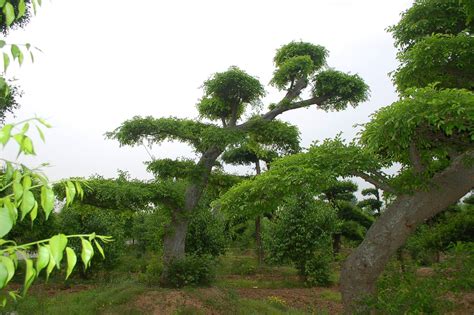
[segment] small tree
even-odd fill
[[[158,174],[166,173],[171,180],[167,189],[176,191],[179,183],[180,194],[163,194],[163,202],[169,206],[172,212],[171,224],[164,238],[164,257],[166,266],[174,259],[183,257],[185,252],[185,240],[190,216],[196,211],[218,158],[228,146],[238,144],[253,130],[269,131],[275,124],[274,119],[281,114],[290,110],[312,106],[325,110],[343,110],[349,105],[355,106],[367,99],[368,87],[359,76],[346,74],[335,70],[325,68],[327,51],[324,47],[303,42],[293,42],[283,46],[278,50],[274,60],[276,67],[272,81],[273,85],[287,93],[278,103],[270,105],[268,111],[261,115],[254,115],[246,121],[241,121],[246,108],[255,108],[264,94],[264,88],[258,80],[236,67],[232,67],[224,72],[216,73],[208,80],[204,82],[204,95],[197,105],[200,115],[214,123],[184,119],[170,118],[135,117],[125,122],[107,136],[119,141],[121,145],[141,145],[144,141],[151,145],[168,140],[184,142],[192,146],[199,157],[197,161],[189,160],[155,160],[148,167]],[[302,100],[303,91],[310,87],[311,97]]]
[[[257,176],[261,174],[261,161],[265,162],[268,170],[270,163],[277,158],[283,155],[295,153],[300,150],[299,145],[299,133],[297,127],[291,125],[287,123],[275,120],[273,128],[262,133],[257,130],[249,133],[243,142],[236,146],[232,146],[223,153],[222,160],[226,163],[236,165],[254,165]],[[261,235],[261,216],[259,213],[255,219],[255,239],[257,250],[258,263],[263,265],[264,256],[264,252]]]
[[[376,188],[368,188],[362,190],[361,193],[364,197],[370,196],[373,198],[368,198],[361,200],[358,204],[359,207],[365,209],[371,214],[376,216],[380,215],[383,203],[380,198],[379,190]]]

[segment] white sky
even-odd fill
[[[103,133],[112,130],[134,115],[171,116],[194,118],[198,115],[194,105],[203,93],[199,87],[212,73],[225,70],[232,65],[238,66],[266,84],[270,81],[274,68],[272,61],[276,49],[293,40],[302,40],[325,46],[330,52],[328,65],[337,69],[359,74],[371,88],[371,99],[357,108],[337,113],[328,113],[312,108],[288,112],[278,117],[299,126],[304,147],[313,141],[335,136],[341,130],[345,138],[351,138],[356,134],[353,124],[366,122],[373,111],[396,100],[394,89],[387,74],[397,67],[392,37],[384,29],[398,21],[400,13],[411,5],[411,0],[302,0],[286,1],[276,0],[232,1],[212,0],[191,1],[57,0],[46,1],[26,29],[13,31],[5,40],[10,43],[29,43],[40,48],[45,54],[37,53],[35,63],[27,62],[20,68],[14,67],[8,70],[7,76],[19,79],[18,83],[25,94],[15,118],[9,117],[7,122],[16,121],[36,115],[46,119],[55,127],[46,131],[46,144],[35,141],[38,158],[20,159],[31,165],[48,162],[54,166],[46,170],[52,180],[75,176],[87,177],[95,173],[110,177],[116,176],[118,169],[128,170],[134,178],[150,178],[142,162],[150,158],[143,147],[120,147],[116,141],[104,139]],[[166,143],[155,147],[152,152],[157,157],[194,156],[186,145]],[[279,99],[283,95],[269,86],[265,104]],[[9,145],[3,154],[14,160],[14,146]]]

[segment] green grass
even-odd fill
[[[11,302],[4,311],[15,311],[20,315],[24,314],[47,315],[65,314],[72,315],[80,315],[99,314],[106,310],[111,314],[141,314],[125,306],[129,301],[146,290],[143,285],[128,281],[129,282],[115,283],[103,286],[99,286],[93,289],[72,293],[59,293],[53,297],[49,297],[42,293],[31,294],[26,298],[19,300],[17,304]]]

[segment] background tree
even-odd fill
[[[366,197],[369,196],[373,198],[366,198],[358,202],[358,206],[363,209],[365,209],[372,215],[376,216],[380,215],[383,203],[381,200],[379,190],[375,187],[376,188],[371,188],[363,189],[361,192],[362,195]]]
[[[392,201],[371,227],[362,243],[345,261],[341,275],[341,289],[346,312],[352,313],[362,298],[375,293],[375,282],[390,258],[404,243],[417,226],[459,200],[474,187],[473,149],[474,93],[463,88],[471,86],[469,80],[474,58],[465,58],[474,50],[458,51],[457,41],[463,41],[462,47],[471,47],[474,40],[462,6],[458,1],[416,1],[413,7],[403,14],[400,23],[391,28],[400,48],[399,58],[403,61],[393,77],[402,95],[400,100],[376,112],[365,126],[358,143],[344,144],[339,138],[311,148],[308,153],[285,158],[275,163],[270,171],[251,182],[244,182],[229,191],[222,199],[223,207],[232,207],[233,203],[254,204],[257,196],[263,194],[266,201],[274,207],[285,193],[291,193],[304,183],[314,183],[314,191],[322,191],[339,177],[357,176],[367,181],[391,196]],[[452,48],[449,58],[440,60],[437,50],[419,48],[437,42],[447,51]],[[384,175],[383,169],[396,163],[403,165],[395,176]],[[446,66],[467,80],[456,86],[456,73],[448,71],[445,76],[439,71]],[[464,21],[455,29],[447,26],[458,20]],[[432,61],[435,67],[411,61]],[[415,13],[425,15],[425,21],[412,17]],[[405,81],[403,74],[407,71],[414,73]],[[432,26],[436,24],[437,32],[444,35],[433,34]],[[431,17],[439,17],[440,21],[432,22]],[[443,10],[447,4],[451,9]]]
[[[236,146],[232,146],[224,152],[221,158],[226,163],[234,165],[254,165],[257,176],[261,174],[261,161],[265,162],[268,170],[270,163],[277,158],[283,155],[295,153],[300,150],[299,143],[299,132],[297,127],[281,121],[275,120],[272,128],[266,132],[260,132],[258,129],[248,133],[247,137],[240,143]],[[264,256],[264,250],[261,235],[261,215],[257,214],[255,218],[255,239],[257,251],[257,256],[259,265],[263,264]]]
[[[139,145],[145,141],[149,144],[155,144],[166,140],[179,141],[190,144],[198,155],[197,163],[191,160],[158,160],[153,162],[153,169],[160,174],[164,168],[174,178],[180,178],[183,184],[181,194],[166,198],[172,212],[171,225],[164,238],[164,257],[166,265],[176,258],[184,257],[185,250],[185,241],[189,220],[197,208],[217,160],[229,145],[239,143],[252,130],[260,129],[264,131],[272,128],[274,118],[287,111],[312,106],[325,110],[344,110],[349,104],[355,106],[367,99],[368,87],[359,76],[346,74],[335,70],[325,69],[327,51],[324,47],[302,42],[294,42],[280,47],[274,59],[276,67],[271,84],[287,92],[280,102],[271,105],[265,114],[255,115],[246,121],[242,121],[243,114],[248,107],[255,108],[264,94],[264,88],[259,81],[235,66],[224,72],[216,73],[208,80],[203,83],[204,95],[198,104],[198,110],[201,116],[212,121],[220,122],[220,126],[214,123],[174,118],[135,117],[125,122],[114,131],[108,134],[109,138],[117,139],[121,145]],[[303,91],[309,87],[311,98],[301,100]]]

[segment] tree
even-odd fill
[[[374,185],[390,197],[391,201],[384,211],[368,231],[364,240],[345,262],[341,274],[341,289],[346,312],[351,313],[364,307],[360,303],[363,298],[376,292],[376,281],[389,259],[404,243],[417,226],[459,200],[474,187],[474,105],[474,93],[470,90],[461,88],[471,87],[469,79],[474,67],[473,58],[466,58],[467,51],[458,54],[460,46],[471,47],[473,41],[471,24],[466,24],[466,15],[458,1],[423,0],[415,2],[414,6],[402,15],[400,23],[391,28],[400,47],[399,57],[402,62],[394,77],[401,94],[400,100],[376,112],[369,123],[365,125],[358,142],[347,144],[339,139],[329,140],[310,149],[308,153],[284,158],[273,165],[270,171],[251,182],[243,182],[223,196],[223,206],[232,207],[233,203],[254,204],[258,195],[263,194],[266,203],[277,206],[283,195],[294,192],[301,185],[311,183],[315,191],[322,191],[339,177],[357,176]],[[453,49],[448,58],[440,61],[437,51],[419,48],[437,42],[448,52],[451,44]],[[438,71],[445,66],[453,70],[467,80],[456,87],[456,75],[448,71],[445,79]],[[397,174],[388,177],[382,170],[399,162],[401,169]],[[412,62],[408,56],[428,62],[432,60],[434,65]],[[456,29],[450,27],[453,21],[463,20]],[[412,72],[406,83],[401,73]],[[424,77],[437,78],[435,82],[427,82]],[[463,41],[464,45],[457,46],[457,41]],[[438,34],[433,35],[433,26]],[[426,18],[412,18],[419,15]]]
[[[108,133],[108,137],[119,141],[121,145],[137,145],[147,142],[151,145],[167,140],[184,142],[192,146],[198,155],[198,160],[157,160],[148,165],[160,174],[164,169],[174,180],[170,184],[182,183],[182,193],[178,196],[164,196],[172,211],[171,226],[164,238],[164,259],[166,264],[177,258],[183,258],[185,251],[185,240],[189,219],[197,208],[217,160],[229,145],[241,142],[250,131],[260,129],[263,133],[275,126],[274,119],[281,114],[290,110],[312,106],[325,110],[343,110],[349,105],[356,106],[368,97],[368,87],[358,75],[352,75],[325,68],[327,51],[324,47],[303,42],[292,42],[279,48],[274,59],[276,67],[272,81],[273,85],[287,93],[277,104],[271,104],[267,112],[260,115],[254,115],[246,121],[241,121],[246,108],[254,108],[260,104],[259,100],[265,94],[263,85],[256,79],[237,67],[231,67],[227,71],[216,73],[208,80],[203,83],[204,95],[197,105],[200,116],[214,122],[197,121],[186,119],[171,118],[135,117],[125,122],[113,132]],[[305,88],[310,88],[311,97],[301,100]]]
[[[226,163],[236,165],[249,165],[254,164],[257,176],[261,174],[261,161],[265,162],[268,170],[270,163],[277,158],[283,155],[295,153],[300,150],[299,143],[299,132],[297,127],[278,120],[274,120],[274,128],[262,133],[257,130],[250,132],[244,140],[236,146],[232,146],[223,153],[222,160]],[[258,261],[259,265],[263,264],[264,252],[261,235],[261,215],[258,214],[255,219],[255,239],[257,250]]]
[[[378,216],[381,212],[381,210],[383,203],[380,198],[379,190],[375,187],[376,188],[371,188],[363,189],[361,192],[362,195],[367,197],[368,196],[373,196],[373,198],[368,198],[361,200],[358,204],[359,208],[367,209],[370,214]]]
[[[8,291],[7,286],[16,273],[19,263],[18,255],[23,256],[25,265],[23,292],[24,295],[43,269],[47,279],[55,268],[59,269],[65,253],[67,258],[66,279],[71,274],[77,262],[77,257],[75,252],[72,248],[67,246],[70,239],[81,239],[81,258],[84,268],[88,268],[95,250],[92,244],[105,257],[102,247],[98,241],[106,242],[110,241],[110,237],[93,234],[64,235],[60,233],[49,238],[23,243],[17,243],[10,233],[17,222],[24,220],[28,215],[33,225],[39,214],[46,221],[54,208],[55,194],[51,184],[46,176],[42,172],[40,167],[33,169],[17,161],[9,161],[1,158],[0,174],[0,305],[5,306],[8,298],[15,300],[19,297],[18,290]],[[0,130],[0,142],[3,147],[14,140],[19,148],[17,158],[21,155],[35,155],[34,145],[28,133],[30,126],[35,125],[40,137],[44,140],[43,127],[51,127],[42,118],[35,118],[16,123],[5,124]],[[10,0],[0,2],[0,26],[5,34],[8,28],[16,24],[20,26],[27,22],[27,16],[29,8],[23,0],[14,1]],[[4,110],[11,110],[12,99],[16,91],[7,84],[5,79],[1,75],[0,80],[0,117],[3,121]],[[82,196],[83,192],[80,182],[64,181],[62,185],[66,198],[66,204],[70,205],[76,196]],[[21,65],[25,55],[17,44],[9,44],[11,55]],[[0,39],[0,48],[3,52],[4,72],[8,68],[10,60],[9,54],[3,49],[8,45]],[[38,253],[36,259],[32,259],[25,251],[36,248]],[[25,50],[29,51],[31,46],[25,43]],[[36,5],[35,0],[31,4]]]

